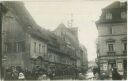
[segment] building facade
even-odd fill
[[[127,4],[126,2],[122,2],[116,1],[118,2],[115,2],[102,9],[102,13],[99,20],[96,23],[96,24],[98,31],[98,37],[97,48],[97,52],[98,64],[100,68],[100,73],[105,72],[109,74],[111,77],[111,72],[112,68],[117,67],[118,72],[122,75],[126,75],[127,73]]]
[[[3,6],[7,9],[7,12],[3,15],[2,22],[2,46],[2,59],[4,59],[3,63],[3,67],[4,65],[6,69],[7,68],[14,66],[19,66],[24,69],[26,68],[32,70],[32,69],[37,67],[37,66],[42,68],[45,70],[51,69],[54,70],[52,71],[61,69],[64,70],[63,68],[72,67],[76,67],[78,63],[77,64],[78,60],[80,65],[81,65],[80,59],[81,55],[79,54],[80,52],[79,44],[77,34],[75,29],[70,30],[68,29],[63,31],[69,31],[67,32],[58,32],[58,29],[53,32],[42,28],[38,25],[36,23],[33,19],[29,13],[26,9],[23,3],[21,2],[13,1],[15,2],[2,2]],[[59,25],[62,26],[63,24]],[[75,36],[73,35],[74,33],[75,35]],[[63,36],[58,36],[61,35]]]
[[[88,68],[88,57],[87,59],[88,56],[86,47],[82,45],[80,45],[81,48],[83,53],[81,57],[82,59],[82,65],[83,71],[86,71]]]
[[[83,51],[84,51],[80,46],[78,38],[78,28],[76,27],[66,27],[62,22],[54,31],[54,33],[62,39],[65,43],[65,47],[67,47],[69,49],[74,51],[74,55],[72,56],[76,56],[77,59],[73,59],[75,60],[71,59],[76,63],[76,64],[78,68],[81,68],[82,67],[83,55],[84,54]]]

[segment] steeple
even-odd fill
[[[68,26],[69,28],[73,27],[73,23],[74,21],[73,16],[74,16],[72,12],[70,15],[71,19],[67,21]]]

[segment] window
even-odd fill
[[[41,44],[39,44],[39,53],[41,53],[41,49],[40,51],[41,47]]]
[[[122,3],[120,3],[120,5],[121,7],[126,5],[125,4],[124,2]]]
[[[25,51],[25,42],[23,40],[21,43],[21,50],[22,52]]]
[[[20,42],[16,42],[16,52],[20,52],[21,50]]]
[[[44,43],[42,46],[42,51],[44,55],[46,52],[46,47]]]
[[[127,16],[126,12],[121,12],[121,17],[122,19],[126,19],[127,17]]]
[[[128,50],[127,49],[127,43],[124,43],[124,51]]]
[[[5,48],[4,47],[5,52],[8,52],[8,44],[6,43],[4,44]]]
[[[112,27],[110,25],[109,30],[109,34],[112,34]]]
[[[36,42],[34,42],[34,51],[36,54]]]
[[[109,51],[114,51],[113,44],[108,44],[108,47]]]
[[[19,46],[17,42],[16,44],[16,52],[18,52],[18,51]]]
[[[106,15],[106,19],[112,19],[112,14],[111,13],[107,13]]]

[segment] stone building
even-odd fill
[[[9,2],[8,1],[0,3],[6,8],[7,12],[3,15],[2,22],[2,59],[4,59],[3,64],[6,68],[13,66],[19,66],[23,68],[23,69],[27,68],[31,70],[32,69],[37,67],[38,66],[45,69],[46,70],[48,70],[48,68],[53,68],[53,70],[60,68],[63,69],[64,67],[71,66],[76,66],[81,63],[80,60],[80,52],[79,43],[76,30],[73,27],[72,30],[68,29],[68,28],[64,31],[70,31],[68,32],[52,32],[48,30],[41,28],[33,19],[27,10],[22,2],[17,1]],[[62,26],[64,26],[64,24],[59,25]],[[64,36],[59,36],[59,35],[63,35]],[[54,31],[58,31],[58,28],[57,30]],[[57,34],[60,33],[62,34]]]
[[[22,2],[2,2],[3,6],[6,7],[7,13],[3,15],[2,22],[2,45],[2,58],[6,60],[2,63],[7,67],[16,66],[22,66],[22,68],[31,68],[34,66],[30,65],[33,62],[30,60],[31,58],[39,56],[40,53],[35,51],[38,50],[33,48],[33,43],[36,44],[32,41],[34,41],[38,39],[39,43],[42,42],[42,46],[48,39],[45,37],[44,39],[44,35],[43,33],[41,37],[41,34],[38,32],[39,28],[39,27],[32,18],[30,14],[27,11]],[[34,50],[34,53],[33,51]]]
[[[81,48],[83,52],[82,57],[81,55],[82,61],[82,67],[83,71],[86,71],[88,68],[88,57],[87,59],[88,56],[86,47],[82,45],[80,45]]]
[[[127,69],[127,3],[125,2],[121,2],[117,1],[113,3],[102,9],[102,13],[99,20],[95,22],[98,30],[98,35],[97,52],[98,63],[99,65],[101,74],[103,72],[109,73],[107,74],[111,75],[111,70],[113,67],[117,67],[118,71],[121,75],[126,75]]]
[[[76,56],[77,59],[70,59],[75,62],[73,63],[76,63],[77,67],[80,68],[82,67],[82,61],[83,57],[82,59],[83,53],[83,49],[81,49],[78,38],[78,28],[76,27],[66,27],[62,22],[53,32],[62,39],[65,43],[65,45],[64,46],[68,48],[70,50],[74,51],[73,57],[74,56]]]

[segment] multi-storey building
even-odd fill
[[[82,67],[83,71],[86,71],[88,68],[88,60],[87,56],[88,58],[87,52],[87,48],[86,50],[85,46],[82,45],[80,46],[83,52],[82,57],[81,55],[82,60],[81,64],[82,62]]]
[[[79,69],[80,67],[81,69],[82,63],[83,49],[82,50],[79,44],[78,35],[78,28],[76,27],[66,27],[62,22],[54,31],[54,33],[62,39],[65,43],[65,45],[63,45],[69,49],[69,50],[73,50],[74,52],[73,56],[77,56],[77,59],[72,60],[74,59],[71,60],[74,61]]]
[[[117,67],[118,72],[122,75],[125,75],[127,71],[127,3],[125,2],[121,2],[117,1],[113,3],[102,9],[102,13],[99,20],[96,23],[96,24],[98,31],[98,38],[97,49],[97,53],[98,63],[100,67],[100,72],[107,72],[110,76],[111,74],[111,70],[113,67]]]
[[[64,37],[59,36],[54,34],[54,32],[49,31],[38,26],[29,13],[22,2],[18,2],[16,1],[14,2],[2,2],[1,4],[6,8],[7,12],[3,15],[2,22],[2,46],[2,58],[4,59],[3,64],[6,68],[8,67],[15,66],[19,66],[23,68],[23,69],[27,68],[31,70],[32,69],[37,67],[35,66],[40,66],[40,67],[45,69],[46,70],[51,67],[56,68],[62,68],[66,66],[76,66],[78,60],[80,60],[81,59],[77,57],[79,54],[79,44],[77,36],[76,37],[77,34],[74,29],[70,30],[69,29],[65,31],[69,31],[71,33],[65,34],[68,32],[57,32],[62,34],[60,35],[64,35]],[[74,34],[75,36],[72,35]],[[65,37],[66,34],[66,39]]]
[[[22,2],[2,2],[3,6],[6,7],[7,11],[6,14],[3,15],[2,24],[2,37],[3,35],[2,42],[2,46],[3,50],[2,51],[3,53],[2,58],[7,60],[4,62],[5,66],[9,67],[12,66],[22,66],[22,68],[30,68],[34,67],[28,64],[32,63],[30,59],[34,57],[36,57],[40,55],[40,53],[36,51],[38,50],[36,49],[35,48],[35,42],[32,41],[38,41],[37,47],[40,42],[41,44],[41,48],[47,40],[48,40],[45,35],[45,38],[43,33],[42,35],[38,30],[39,27],[32,18],[27,11]],[[42,48],[40,51],[43,50]],[[33,44],[34,42],[34,46]]]

